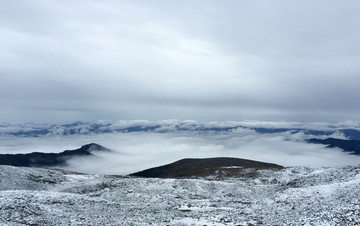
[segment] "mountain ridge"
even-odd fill
[[[347,140],[334,138],[320,139],[312,138],[314,139],[308,139],[307,141],[308,143],[321,144],[327,145],[327,148],[339,148],[346,152],[350,154],[356,155],[360,155],[360,140]]]
[[[223,173],[225,170],[227,176],[231,176],[233,174],[238,172],[239,168],[266,169],[283,169],[284,167],[275,164],[256,161],[238,158],[224,157],[217,157],[215,158],[196,158],[187,158],[176,161],[172,163],[148,169],[134,173],[130,174],[130,176],[142,177],[163,178],[182,178],[212,176],[216,175],[220,171]]]
[[[94,143],[90,143],[80,147],[79,149],[71,150],[66,150],[62,152],[58,153],[48,153],[34,152],[26,154],[0,154],[0,165],[24,166],[27,167],[39,167],[62,166],[67,166],[66,161],[73,157],[84,156],[93,156],[92,151],[103,151],[110,152],[110,150],[98,144]]]

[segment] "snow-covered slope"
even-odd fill
[[[149,179],[101,175],[87,175],[61,170],[0,166],[0,225],[151,225],[299,225],[360,225],[360,201],[360,167],[328,168],[288,168],[278,171],[265,170],[253,172],[249,169],[235,178],[227,178],[219,180],[214,177],[191,179]]]

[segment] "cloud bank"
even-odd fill
[[[59,152],[65,149],[75,149],[87,143],[95,142],[111,149],[114,153],[97,153],[95,157],[74,159],[70,161],[68,169],[89,173],[119,174],[123,175],[172,162],[184,158],[231,157],[236,157],[274,163],[286,166],[311,166],[309,167],[356,165],[360,163],[360,157],[345,153],[338,149],[326,149],[324,145],[310,144],[303,142],[305,136],[301,133],[293,134],[289,133],[277,134],[258,134],[251,130],[243,129],[229,133],[201,132],[184,132],[162,133],[145,132],[87,135],[62,136],[22,138],[2,138],[0,153],[20,153],[37,151],[46,152]]]

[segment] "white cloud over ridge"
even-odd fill
[[[289,122],[279,121],[280,122],[262,121],[218,121],[202,122],[194,120],[181,120],[171,119],[169,120],[152,121],[146,120],[121,120],[117,121],[105,120],[100,120],[93,122],[83,122],[79,121],[69,124],[60,124],[32,123],[20,124],[0,123],[0,136],[46,136],[79,135],[108,133],[129,132],[139,131],[146,132],[152,131],[161,133],[166,132],[189,131],[231,131],[236,132],[243,131],[265,133],[272,133],[289,132],[293,133],[302,131],[309,136],[306,138],[312,138],[313,135],[318,137],[321,133],[325,136],[331,135],[340,138],[347,139],[342,132],[348,130],[360,131],[360,123],[356,121],[347,121],[335,123],[327,123],[323,122],[311,123]]]

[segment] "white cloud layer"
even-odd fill
[[[226,133],[177,132],[171,133],[127,133],[67,136],[56,137],[18,138],[1,138],[0,153],[19,153],[39,151],[44,152],[58,152],[68,149],[75,149],[87,143],[95,142],[111,149],[114,153],[97,153],[95,157],[74,159],[70,161],[68,169],[90,173],[121,174],[127,174],[148,168],[166,164],[184,158],[231,157],[236,157],[274,163],[286,166],[309,166],[313,167],[324,166],[334,166],[355,165],[359,164],[360,160],[358,156],[350,155],[337,149],[326,149],[324,145],[310,144],[303,142],[304,137],[302,133],[293,134],[287,133],[279,134],[257,134],[250,130],[244,129]]]

